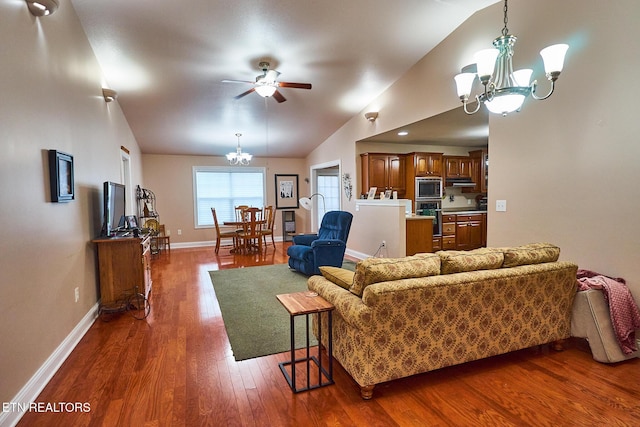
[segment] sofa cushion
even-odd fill
[[[493,248],[480,248],[475,250],[465,251],[438,251],[437,254],[441,260],[441,274],[448,274],[481,270],[488,270],[501,268],[504,260],[504,255],[502,250]]]
[[[504,258],[503,267],[514,267],[524,265],[537,264],[549,262],[554,262],[558,260],[560,252],[560,248],[554,245],[547,243],[534,243],[512,248],[503,248]]]
[[[320,266],[319,269],[323,276],[325,278],[335,284],[345,289],[349,289],[352,285],[355,272],[353,271],[337,267],[327,266]]]
[[[352,285],[349,290],[354,294],[361,297],[366,286],[374,283],[411,278],[416,278],[437,275],[440,273],[440,259],[436,254],[428,253],[422,253],[411,256],[400,258],[368,258],[357,263]]]

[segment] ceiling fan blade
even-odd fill
[[[309,83],[303,83],[283,82],[277,82],[278,86],[281,87],[293,88],[306,89],[311,89],[312,85]]]
[[[224,83],[246,83],[253,84],[255,83],[251,81],[239,80],[235,80],[225,79],[221,81]]]
[[[255,91],[255,88],[252,88],[234,97],[234,99],[239,99]]]
[[[281,103],[286,101],[286,99],[280,92],[276,90],[272,96],[278,103]]]

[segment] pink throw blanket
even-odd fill
[[[579,269],[577,273],[578,285],[578,290],[582,291],[590,289],[597,289],[602,290],[605,300],[609,306],[611,319],[614,331],[620,347],[624,354],[629,354],[637,350],[635,335],[635,330],[640,328],[640,311],[629,290],[624,279],[620,278],[612,278],[592,271]]]

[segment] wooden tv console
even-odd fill
[[[151,271],[151,254],[150,247],[151,237],[148,235],[139,237],[123,237],[99,238],[92,241],[97,245],[100,282],[100,296],[102,305],[114,304],[125,295],[131,295],[137,287],[137,292],[142,293],[148,299],[152,288]]]

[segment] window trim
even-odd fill
[[[193,223],[195,229],[210,229],[215,228],[215,224],[207,225],[198,225],[198,216],[197,218],[198,208],[197,181],[196,177],[198,172],[225,172],[248,173],[261,173],[263,177],[263,200],[266,206],[267,200],[266,191],[267,193],[266,182],[267,174],[266,167],[249,167],[241,166],[243,167],[223,166],[192,166],[192,182],[193,204]]]

